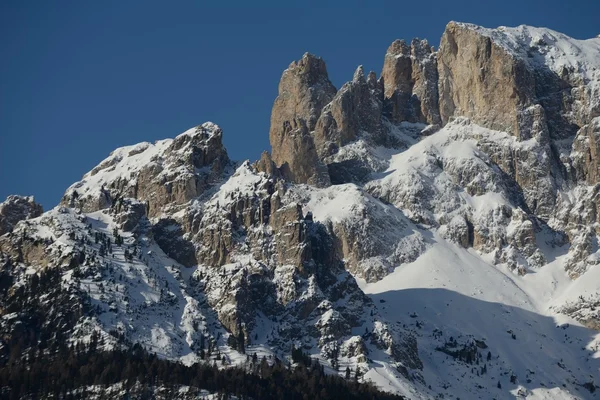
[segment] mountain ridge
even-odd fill
[[[324,60],[307,53],[283,72],[272,112],[270,138],[273,150],[254,163],[230,161],[222,142],[222,130],[214,123],[205,123],[171,139],[119,148],[65,192],[60,205],[40,216],[21,214],[0,241],[4,274],[13,285],[3,296],[14,296],[16,286],[28,286],[27,276],[49,267],[62,269],[64,290],[88,298],[93,306],[68,332],[70,343],[85,342],[98,331],[108,346],[122,346],[121,336],[163,357],[196,363],[208,346],[231,364],[243,364],[245,351],[285,358],[291,346],[299,346],[328,367],[329,374],[354,369],[383,389],[416,398],[493,396],[500,398],[594,397],[600,336],[579,323],[598,330],[600,296],[595,195],[599,186],[596,136],[600,131],[600,40],[579,41],[547,29],[526,27],[489,29],[450,21],[436,52],[424,40],[394,41],[386,54],[381,78],[358,67],[351,81],[336,90],[329,80]],[[21,318],[2,318],[2,331],[10,338]]]

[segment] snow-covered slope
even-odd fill
[[[529,398],[565,398],[568,392],[573,396],[586,398],[591,394],[581,385],[595,381],[600,367],[600,334],[584,327],[568,318],[554,314],[549,308],[552,302],[577,285],[569,279],[559,261],[543,267],[538,273],[519,276],[505,268],[492,266],[475,253],[445,241],[438,235],[434,235],[435,244],[415,262],[402,266],[379,282],[363,285],[363,290],[377,302],[383,301],[382,312],[386,317],[411,327],[417,332],[420,354],[425,366],[423,371],[425,381],[436,388],[435,393],[451,394],[461,398],[511,398],[506,388]],[[466,347],[467,351],[472,351],[472,360],[458,360],[447,353],[462,350]],[[510,383],[513,375],[516,382]]]

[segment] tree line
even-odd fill
[[[24,362],[16,363],[6,363],[0,367],[0,397],[10,399],[52,397],[58,399],[85,399],[88,395],[84,388],[94,385],[106,386],[121,382],[127,391],[153,388],[163,386],[175,390],[182,385],[220,393],[224,399],[233,395],[241,399],[284,399],[288,400],[363,399],[401,399],[402,397],[380,391],[372,385],[345,380],[339,376],[326,375],[318,363],[312,363],[308,366],[302,364],[291,367],[275,357],[270,363],[264,358],[260,360],[252,356],[251,368],[238,367],[219,369],[215,363],[197,363],[188,367],[179,362],[161,359],[145,350],[137,344],[126,350],[120,349],[104,352],[95,350],[95,346],[63,347],[53,354],[35,353]]]

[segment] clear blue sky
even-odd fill
[[[396,38],[425,37],[436,46],[447,22],[451,20],[470,22],[490,27],[525,24],[549,27],[577,38],[590,38],[600,33],[600,0],[409,1],[377,2],[288,2],[225,2],[220,7],[200,1],[84,1],[56,1],[0,0],[0,198],[12,193],[32,195],[47,209],[57,204],[65,189],[119,146],[171,137],[204,121],[216,121],[224,130],[224,141],[232,159],[257,159],[262,150],[269,149],[268,134],[270,111],[282,70],[306,51],[319,55],[327,62],[330,78],[337,87],[351,78],[357,65],[380,72],[386,48]]]

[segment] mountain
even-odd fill
[[[189,366],[218,364],[219,369],[237,366],[251,371],[258,357],[274,369],[282,359],[294,366],[318,361],[324,373],[375,384],[379,389],[410,398],[595,398],[600,368],[600,260],[597,211],[600,183],[600,38],[577,40],[546,28],[525,27],[489,29],[450,21],[436,50],[426,40],[394,41],[386,52],[381,78],[358,67],[351,80],[338,89],[330,82],[324,60],[308,53],[283,71],[271,116],[270,139],[272,150],[253,163],[232,161],[222,143],[222,129],[209,121],[170,139],[119,148],[66,191],[60,205],[44,213],[31,198],[11,197],[0,206],[0,230],[1,361],[5,368],[31,363],[38,352],[47,358],[66,345],[71,351],[113,352],[132,348]],[[5,379],[0,370],[5,393],[17,393]]]

